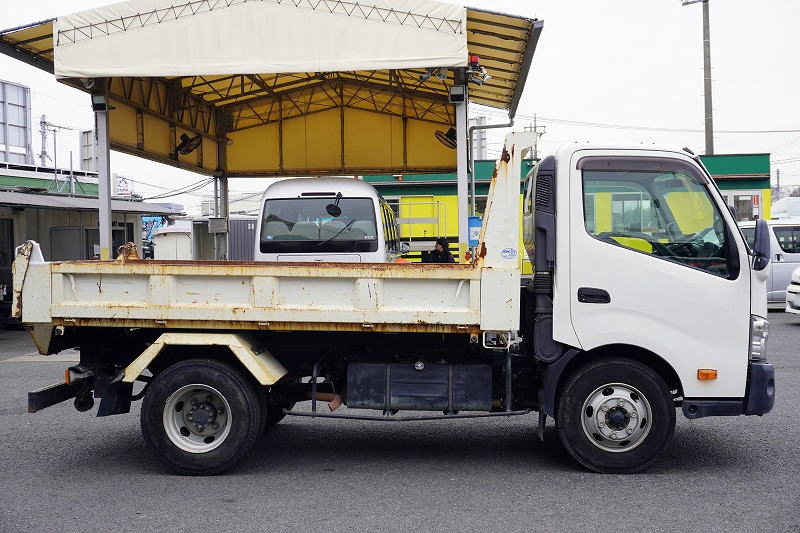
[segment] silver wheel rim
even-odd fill
[[[585,400],[581,413],[582,427],[589,441],[602,450],[615,453],[629,451],[642,443],[649,432],[652,422],[652,412],[648,401],[642,393],[632,386],[621,383],[609,383],[595,389]]]
[[[206,453],[215,449],[225,441],[230,432],[231,420],[230,407],[224,396],[211,386],[200,384],[190,384],[180,388],[169,397],[164,407],[163,422],[167,437],[179,448],[190,453]]]

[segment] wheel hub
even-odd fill
[[[188,422],[198,425],[198,424],[204,426],[213,423],[217,417],[217,411],[214,405],[209,402],[202,402],[191,407],[188,411],[186,417]]]
[[[600,386],[588,396],[583,406],[582,425],[587,438],[596,446],[606,451],[615,452],[622,452],[630,450],[640,444],[649,432],[651,421],[651,409],[648,401],[639,391],[630,385],[619,383],[613,383]]]
[[[606,423],[609,428],[615,430],[621,430],[626,428],[630,419],[627,412],[624,408],[614,407],[608,411],[606,418]]]
[[[193,384],[182,387],[173,393],[165,403],[163,419],[165,432],[170,439],[178,448],[191,453],[206,453],[218,447],[227,437],[230,431],[230,407],[224,396],[211,386],[200,384]]]

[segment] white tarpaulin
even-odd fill
[[[466,9],[462,6],[431,0],[130,0],[58,18],[54,24],[54,64],[57,77],[171,76],[319,72],[465,66],[467,61]]]

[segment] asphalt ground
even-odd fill
[[[54,360],[26,355],[34,350],[23,332],[0,332],[0,532],[47,531],[367,531],[371,530],[564,531],[800,531],[800,349],[800,316],[771,313],[770,359],[776,365],[777,403],[773,412],[763,417],[710,418],[692,421],[679,416],[675,436],[664,457],[645,473],[627,476],[594,474],[581,469],[561,447],[551,421],[542,444],[535,435],[535,417],[394,424],[288,418],[270,431],[251,456],[228,474],[210,478],[188,478],[167,474],[143,446],[136,403],[130,415],[102,418],[76,411],[69,401],[36,414],[25,414],[26,392],[59,381],[73,354]]]

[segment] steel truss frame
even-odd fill
[[[319,11],[366,20],[403,25],[411,25],[430,30],[458,34],[464,32],[463,21],[431,16],[426,14],[380,7],[365,2],[338,0],[193,0],[163,8],[110,20],[67,28],[59,29],[56,36],[57,45],[62,46],[123,32],[135,30],[187,17],[238,6],[254,2],[264,2],[282,6]]]

